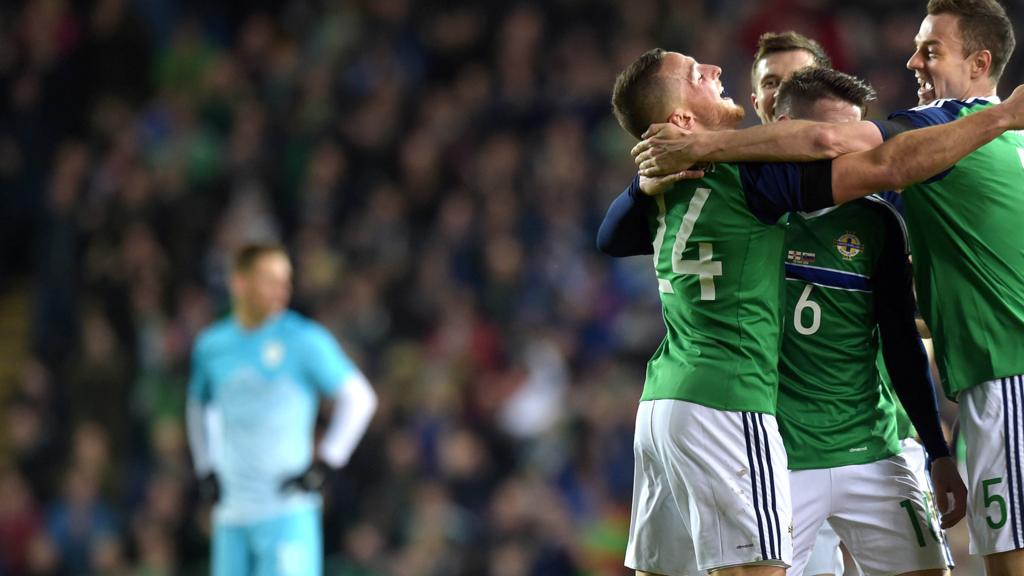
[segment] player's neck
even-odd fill
[[[232,312],[237,322],[244,330],[249,331],[257,330],[278,314],[278,313],[267,314],[239,306],[236,306]]]
[[[738,129],[742,122],[742,118],[738,119],[729,118],[727,119],[719,119],[715,122],[706,125],[698,123],[694,124],[692,132],[711,132],[733,130]]]
[[[989,98],[997,96],[997,86],[990,82],[986,81],[984,82],[978,82],[971,85],[966,93],[959,99],[965,101],[974,98]]]

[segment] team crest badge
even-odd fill
[[[835,240],[834,244],[838,252],[847,260],[851,260],[863,251],[863,245],[859,237],[852,233],[847,232]]]
[[[285,347],[280,341],[271,341],[266,344],[262,351],[262,360],[265,367],[271,369],[278,367],[282,362],[285,356]]]

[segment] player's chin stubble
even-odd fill
[[[719,126],[726,127],[730,127],[738,124],[745,118],[745,109],[737,104],[724,101],[719,109]]]

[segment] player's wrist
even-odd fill
[[[927,427],[923,434],[921,428],[918,428],[918,442],[923,446],[928,457],[933,461],[941,458],[952,457],[952,450],[944,435],[940,426],[933,429]]]
[[[325,474],[329,474],[333,472],[335,468],[321,458],[317,457],[311,465],[311,470],[314,470],[319,473]]]
[[[716,147],[715,142],[725,138],[724,134],[717,132],[696,132],[684,136],[682,140],[676,144],[673,153],[675,164],[679,166],[679,170],[687,169],[697,164],[707,163],[706,158],[712,154],[716,149],[721,149],[722,145]],[[725,132],[734,133],[735,131],[730,130]]]
[[[988,108],[978,113],[978,115],[986,114],[990,118],[986,118],[985,124],[992,126],[995,131],[999,133],[1014,129],[1014,116],[1011,107],[1000,104]]]

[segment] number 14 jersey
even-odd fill
[[[667,335],[649,362],[641,401],[674,398],[721,410],[776,414],[785,224],[783,218],[788,211],[818,209],[831,204],[831,188],[819,186],[822,178],[829,179],[824,163],[802,164],[719,164],[702,179],[680,182],[654,200],[646,212]]]

